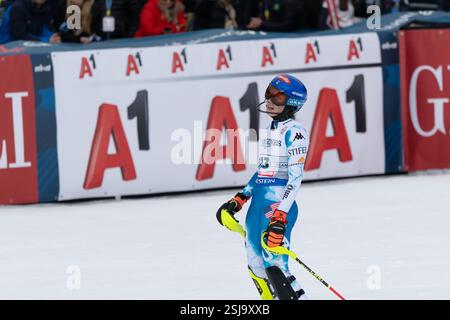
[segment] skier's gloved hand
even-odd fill
[[[216,216],[219,222],[219,223],[223,225],[222,220],[222,210],[226,210],[230,215],[234,217],[234,214],[241,210],[243,206],[247,201],[250,198],[245,195],[246,194],[241,193],[237,193],[234,197],[227,202],[222,205],[217,212]]]
[[[271,219],[268,227],[266,231],[267,243],[268,247],[277,247],[282,245],[283,243],[284,236],[286,229],[287,222],[286,217],[287,216],[286,212],[279,210],[275,210]]]

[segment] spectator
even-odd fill
[[[54,27],[60,34],[62,42],[76,42],[86,44],[96,40],[100,40],[100,36],[102,29],[102,19],[100,9],[94,0],[61,0],[57,3],[56,10],[56,16],[54,22]],[[70,29],[67,22],[69,16],[67,13],[67,8],[72,5],[80,7],[81,15],[81,29]]]
[[[371,15],[367,12],[368,3],[368,0],[355,0],[353,3],[353,5],[355,9],[355,17],[357,17],[362,18],[358,20],[369,18],[368,17]]]
[[[108,30],[103,30],[103,35],[102,37],[115,39],[120,38],[129,38],[133,37],[137,29],[139,21],[139,16],[141,4],[140,0],[98,0],[98,4],[104,20],[105,18],[113,20],[114,31],[110,32],[105,32]]]
[[[60,43],[61,39],[60,36],[52,31],[51,19],[52,19],[49,5],[46,2],[46,0],[15,0],[6,10],[3,15],[2,22],[0,29],[0,43],[4,43],[17,40],[31,40],[55,43]]]
[[[361,4],[359,0],[324,0],[321,17],[321,25],[322,29],[339,29],[352,26],[353,24],[363,20],[355,15],[355,9],[359,7]]]
[[[184,32],[186,28],[186,21],[184,15],[184,7],[180,0],[148,0],[148,1],[143,8],[141,13],[139,27],[135,35],[137,37],[153,36],[166,34]]]
[[[190,31],[193,30],[194,27],[195,11],[197,1],[195,0],[185,0],[183,1],[185,8],[184,12],[185,10],[186,26],[186,31]]]
[[[138,0],[139,4],[139,12],[141,11],[144,6],[147,2],[147,0]]]
[[[235,4],[234,6],[237,12],[237,19],[238,25],[240,29],[246,29],[247,26],[251,19],[251,17],[257,15],[252,13],[253,0],[234,0]]]
[[[383,14],[385,14],[393,12],[398,12],[400,8],[400,1],[402,0],[366,0],[366,2],[367,6],[374,5],[376,5],[380,7],[382,15]]]
[[[246,27],[249,29],[265,31],[295,31],[301,27],[301,14],[303,5],[303,1],[293,0],[257,0],[252,3],[251,13],[253,14],[249,22]]]
[[[46,0],[46,4],[50,7],[50,12],[53,22],[53,20],[56,15],[56,9],[57,5],[60,0]],[[8,0],[7,1],[13,2],[16,0]]]
[[[305,29],[319,29],[320,27],[320,18],[322,7],[322,5],[321,1],[315,0],[303,0],[303,9],[301,13],[302,24],[302,28]]]
[[[237,29],[238,25],[237,20],[237,16],[233,1],[231,0],[200,0],[196,8],[195,13],[195,21],[194,28],[195,30],[206,29],[218,28],[223,29]]]

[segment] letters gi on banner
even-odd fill
[[[441,169],[450,167],[450,60],[450,29],[429,29],[427,30],[406,30],[400,32],[400,48],[403,131],[405,166],[407,170],[411,171],[431,169]]]
[[[257,149],[254,135],[248,133],[249,129],[258,130],[270,124],[270,118],[256,110],[256,106],[263,98],[267,85],[277,73],[290,73],[300,78],[308,88],[310,98],[296,118],[310,130],[311,143],[306,166],[306,179],[315,179],[383,173],[385,166],[383,128],[383,91],[379,38],[373,33],[309,38],[258,40],[160,47],[116,49],[93,51],[60,52],[52,54],[55,76],[56,111],[58,131],[58,157],[60,172],[60,199],[66,199],[192,190],[245,185],[257,168]],[[219,142],[224,145],[223,153],[211,154],[212,162],[199,161],[208,147],[206,129],[216,129],[223,134]]]
[[[30,57],[26,55],[0,57],[0,204],[27,203],[33,203],[38,201],[38,193],[36,149],[35,102],[32,68]]]

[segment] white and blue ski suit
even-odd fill
[[[265,268],[272,266],[276,266],[280,268],[288,279],[291,275],[288,266],[288,255],[274,255],[267,252],[261,247],[261,236],[268,226],[273,213],[277,209],[287,213],[287,223],[284,241],[284,246],[289,248],[292,229],[297,219],[298,209],[295,199],[299,191],[303,176],[309,141],[308,132],[301,124],[291,118],[284,121],[274,121],[260,137],[258,169],[242,192],[248,197],[251,197],[251,203],[246,218],[246,226],[247,234],[246,245],[248,264],[255,275],[263,279],[267,279]],[[291,285],[296,291],[301,289],[300,285],[295,280]]]

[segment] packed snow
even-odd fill
[[[236,193],[238,189],[179,195],[120,200],[108,200],[67,203],[0,207],[0,299],[260,299],[258,294],[247,272],[245,251],[243,241],[238,234],[230,232],[218,224],[215,214],[218,207]],[[303,184],[297,199],[300,211],[298,220],[292,236],[292,248],[304,262],[348,299],[450,299],[450,173],[386,176],[360,178]],[[311,299],[337,299],[332,293],[294,261],[290,262],[291,269]],[[236,216],[244,222],[244,210]]]

